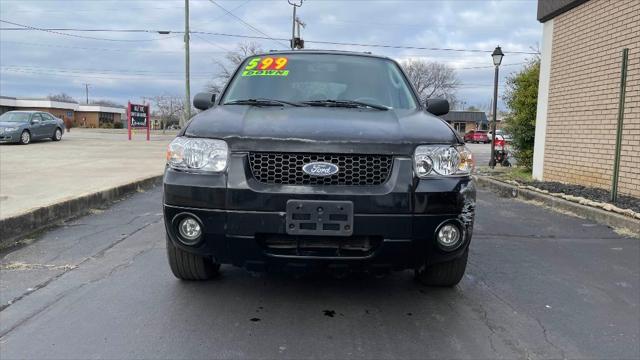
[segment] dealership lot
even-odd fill
[[[0,218],[5,218],[68,199],[92,193],[153,176],[161,175],[164,169],[166,146],[176,134],[168,131],[164,136],[161,132],[152,134],[151,141],[147,142],[143,131],[135,135],[132,141],[127,140],[126,130],[71,129],[71,132],[65,133],[61,142],[44,141],[32,143],[26,146],[7,144],[0,146]]]
[[[356,274],[340,280],[326,275],[296,277],[279,274],[254,274],[229,266],[223,267],[221,278],[208,282],[180,282],[173,277],[166,261],[160,188],[134,195],[99,214],[86,216],[40,235],[33,244],[1,255],[0,264],[2,271],[0,341],[3,358],[448,358],[635,358],[639,352],[640,240],[624,237],[603,226],[516,200],[499,198],[489,192],[479,191],[477,219],[467,274],[459,286],[452,289],[426,288],[415,283],[411,271],[396,273],[380,278]]]

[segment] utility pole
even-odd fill
[[[299,49],[303,49],[304,47],[304,42],[301,38],[301,32],[300,27],[305,28],[306,24],[305,23],[301,21],[299,17],[296,17],[295,22],[296,20],[297,28],[297,35],[295,43],[295,48]]]
[[[185,33],[184,37],[185,47],[185,81],[186,99],[184,112],[185,118],[181,120],[180,126],[184,127],[185,122],[191,118],[190,90],[190,62],[189,45],[190,41],[189,18],[189,0],[185,0]]]
[[[86,104],[89,104],[88,89],[90,84],[86,83],[84,84],[85,86],[85,92],[86,100]]]
[[[296,12],[297,7],[301,7],[304,0],[300,0],[299,4],[294,1],[296,0],[288,0],[288,3],[293,6],[292,28],[291,48],[293,51],[296,47],[296,25],[297,21]]]

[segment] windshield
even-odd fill
[[[276,54],[250,57],[242,64],[239,71],[231,81],[222,103],[229,103],[252,99],[267,99],[291,102],[299,104],[311,101],[353,101],[398,109],[416,109],[416,102],[411,90],[397,64],[390,60],[372,57],[329,54]]]
[[[28,122],[30,118],[30,113],[22,112],[8,112],[1,115],[0,116],[0,122]]]

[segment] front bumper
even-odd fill
[[[0,132],[0,143],[8,143],[19,142],[21,133],[15,132]]]
[[[451,260],[466,251],[472,237],[475,202],[475,188],[471,177],[420,179],[413,178],[412,162],[411,158],[395,158],[389,181],[379,186],[283,186],[258,183],[251,175],[245,154],[232,154],[227,173],[215,175],[193,174],[167,169],[164,178],[164,216],[168,237],[177,247],[201,255],[214,257],[216,262],[246,267],[255,270],[281,266],[292,267],[322,266],[405,269]],[[327,238],[325,242],[316,236],[299,236],[287,235],[286,222],[286,202],[292,200],[330,200],[349,201],[353,203],[353,234],[348,237]],[[457,222],[463,230],[464,243],[454,251],[448,252],[441,249],[434,240],[438,226],[447,221]],[[177,226],[180,218],[186,214],[196,217],[204,225],[202,240],[194,246],[187,246],[178,241]],[[354,244],[367,244],[366,251],[325,251],[329,244]],[[271,246],[274,240],[279,246],[284,243],[298,245],[295,249],[280,250]],[[312,244],[310,248],[301,248],[302,244]]]

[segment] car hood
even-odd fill
[[[326,152],[405,154],[411,155],[417,145],[436,143],[461,143],[460,139],[445,121],[419,110],[394,110],[382,111],[370,109],[323,107],[262,107],[238,105],[215,106],[195,116],[180,134],[192,137],[218,138],[226,140],[232,151]]]

